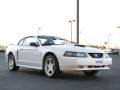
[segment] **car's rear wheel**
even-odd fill
[[[8,67],[10,71],[16,71],[20,68],[17,66],[16,67],[15,58],[13,54],[10,54],[8,57]]]
[[[88,71],[83,71],[85,75],[89,76],[93,76],[97,74],[98,72],[98,70],[86,70]]]
[[[59,65],[57,60],[55,56],[53,55],[49,55],[45,57],[43,64],[43,69],[46,76],[50,78],[57,76],[59,72]]]

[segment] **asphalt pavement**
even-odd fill
[[[91,77],[86,76],[81,72],[64,72],[57,78],[53,79],[45,77],[39,70],[29,69],[25,68],[21,68],[16,72],[12,72],[8,70],[7,63],[5,62],[4,53],[0,53],[0,90],[120,90],[120,56],[111,56],[113,59],[113,64],[110,70],[104,70],[99,72],[96,76]]]

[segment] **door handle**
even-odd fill
[[[24,49],[18,49],[22,51]]]

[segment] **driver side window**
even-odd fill
[[[30,46],[30,43],[34,42],[34,43],[38,44],[38,40],[37,42],[36,38],[32,37],[29,37],[25,39],[23,43],[23,46]]]

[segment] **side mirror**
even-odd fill
[[[32,42],[31,41],[30,46],[38,47],[38,44],[34,43],[36,42]]]

